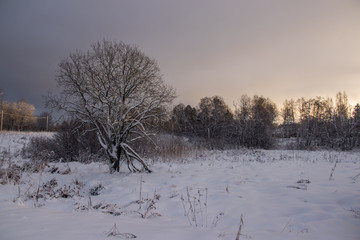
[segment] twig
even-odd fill
[[[206,229],[208,227],[208,223],[207,210],[207,206],[208,192],[208,188],[205,188],[205,204],[204,202],[205,206],[205,213],[206,225]]]
[[[22,198],[21,197],[21,189],[19,185],[18,187],[18,199]]]
[[[156,215],[156,214],[153,214],[155,213],[149,215],[150,211],[154,209],[156,209],[155,204],[158,199],[159,201],[160,195],[155,193],[157,192],[155,190],[154,195],[152,199],[148,199],[145,206],[145,210],[143,214],[141,214],[142,218],[147,218],[152,215]],[[157,216],[158,215],[159,215],[158,213]]]
[[[186,187],[186,197],[182,194],[180,200],[181,198],[183,208],[184,210],[184,214],[188,219],[190,226],[201,227],[208,226],[207,206],[208,194],[208,189],[206,188],[198,188],[197,193],[192,194],[190,191],[189,187]],[[205,190],[205,194],[204,196],[204,192]],[[196,215],[199,214],[199,216]]]
[[[223,214],[225,213],[221,212],[215,216],[213,220],[211,228],[215,228],[216,227],[218,222],[219,222],[220,218],[221,217],[225,215]]]
[[[356,181],[359,176],[360,178],[360,173],[358,174],[352,178],[354,180],[352,181]]]
[[[198,225],[196,215],[197,214],[196,209],[196,197],[193,197],[193,212],[194,214],[193,215],[196,228]]]
[[[188,215],[191,212],[193,216],[192,215],[192,220],[195,224],[195,226],[197,226],[196,221],[196,212],[194,210],[193,204],[192,204],[190,195],[188,186],[186,189],[187,191],[187,199],[189,204],[189,208]]]
[[[10,183],[8,175],[7,170],[5,167],[5,171],[7,182],[7,184],[11,184]]]
[[[91,196],[89,196],[88,207],[89,209],[92,208],[92,201]]]
[[[112,236],[117,237],[123,239],[132,239],[137,237],[137,236],[131,233],[120,233],[120,232],[117,228],[116,224],[114,224],[114,225],[109,231],[107,237],[111,237]]]
[[[291,224],[292,220],[292,218],[290,218],[288,222],[286,224],[281,232],[281,233],[284,232],[285,229]],[[291,226],[289,230],[290,230],[291,233]]]
[[[37,208],[38,201],[40,188],[42,173],[41,171],[39,178],[39,182],[37,190],[35,195],[34,202],[34,207]]]
[[[200,189],[198,189],[198,200],[197,198],[200,207],[201,219],[201,225],[203,228],[204,224],[203,212],[202,208],[201,197]]]
[[[336,161],[334,166],[331,171],[330,178],[329,176],[329,180],[333,180],[333,175],[338,162],[339,161]]]
[[[236,238],[235,240],[239,240],[241,233],[242,226],[244,225],[243,219],[243,215],[241,213],[239,228],[237,233]]]
[[[184,199],[183,195],[181,195],[181,199],[184,210],[184,216],[186,216],[189,222],[190,226],[192,226],[192,223],[189,216],[189,212],[187,212],[185,203],[185,199]]]
[[[140,180],[140,184],[139,199],[139,208],[141,209],[142,195],[142,174]]]

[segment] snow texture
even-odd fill
[[[128,174],[125,169],[119,173],[109,174],[107,165],[103,163],[80,164],[75,162],[67,163],[49,163],[42,172],[24,172],[18,184],[13,183],[0,185],[0,239],[4,240],[17,239],[35,240],[62,239],[142,239],[190,239],[205,240],[214,239],[223,240],[236,239],[242,215],[242,225],[239,239],[291,239],[360,240],[360,155],[358,151],[346,152],[322,151],[248,150],[244,149],[231,151],[209,151],[196,158],[164,163],[149,161],[153,174]],[[4,170],[10,163],[19,164],[31,161],[22,158],[20,153],[22,148],[33,134],[0,133],[1,166]],[[44,133],[44,137],[52,135]]]

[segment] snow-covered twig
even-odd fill
[[[286,224],[281,232],[284,232],[287,227],[289,226],[290,228],[289,232],[290,231],[291,233],[291,226],[292,218],[290,218],[288,222]]]
[[[337,165],[338,161],[336,161],[334,166],[331,171],[330,175],[329,180],[333,180],[333,175]]]
[[[40,188],[41,181],[42,175],[43,172],[40,172],[39,181],[38,185],[37,190],[34,197],[34,207],[36,208],[38,207],[38,203]]]
[[[243,215],[241,215],[240,220],[239,228],[237,233],[236,238],[235,240],[239,240],[241,233],[242,226],[244,225],[243,219]]]
[[[142,175],[141,175],[140,179],[140,183],[139,198],[139,208],[141,209],[142,195],[142,181],[143,183],[142,179]]]
[[[207,188],[201,189],[200,187],[197,192],[197,196],[195,193],[194,195],[190,193],[189,187],[186,187],[186,200],[182,194],[180,200],[181,198],[183,208],[184,210],[184,214],[188,219],[190,226],[191,226],[200,227],[198,226],[204,227],[204,224],[207,228]],[[203,203],[204,197],[203,190],[204,192],[205,190],[205,200]],[[200,214],[200,217],[197,215]]]
[[[114,225],[107,233],[107,237],[117,237],[123,239],[130,239],[137,238],[137,236],[131,233],[120,233],[120,232],[117,228],[116,224],[114,224]]]
[[[221,212],[215,216],[213,220],[211,228],[216,228],[217,224],[222,216],[224,216],[224,214],[225,213]]]
[[[360,173],[356,175],[357,176],[352,177],[353,181],[354,181],[358,180],[356,179],[360,177]]]

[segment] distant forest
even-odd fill
[[[346,92],[338,92],[334,100],[330,98],[319,97],[308,99],[303,98],[286,100],[280,109],[271,99],[256,95],[252,97],[244,95],[234,104],[234,109],[230,108],[221,96],[206,97],[202,98],[197,106],[178,104],[168,111],[160,121],[148,123],[157,132],[185,137],[193,141],[199,142],[208,149],[226,149],[243,147],[271,149],[283,142],[285,148],[298,149],[304,149],[329,148],[339,150],[349,150],[360,146],[360,105],[350,106]],[[3,92],[0,91],[1,130],[24,131],[62,131],[76,128],[79,123],[76,119],[67,120],[60,123],[53,123],[51,115],[45,112],[38,116],[34,115],[35,107],[23,100],[13,103],[2,100]],[[81,126],[82,131],[86,132],[86,126]]]
[[[358,103],[353,109],[349,104],[347,94],[339,92],[335,99],[319,97],[308,99],[304,98],[285,100],[280,111],[271,99],[256,95],[252,97],[244,95],[236,102],[234,112],[229,108],[221,97],[217,96],[210,98],[208,97],[201,99],[197,107],[181,104],[174,107],[171,113],[165,129],[170,132],[189,137],[197,137],[205,139],[211,148],[242,147],[271,149],[278,139],[288,139],[285,147],[295,149],[314,149],[318,147],[324,147],[342,150],[349,150],[360,145],[360,107]]]

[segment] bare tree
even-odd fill
[[[314,147],[326,146],[337,149],[348,150],[356,146],[358,141],[355,129],[356,127],[354,117],[351,117],[351,106],[349,105],[347,96],[345,92],[339,92],[336,96],[335,102],[329,97],[325,98],[319,97],[309,99],[301,98],[296,101],[296,105],[298,109],[298,119],[296,119],[297,132],[296,132],[299,148],[308,148],[312,149]],[[286,119],[284,117],[284,124],[286,123]]]
[[[346,92],[339,92],[336,94],[335,103],[334,126],[336,135],[335,139],[335,143],[340,149],[344,150],[348,150],[352,148],[355,144],[354,137],[354,131],[355,125],[351,118],[350,104],[348,102],[348,98]]]
[[[354,130],[354,134],[356,139],[356,143],[354,143],[358,146],[360,146],[360,105],[359,103],[355,105],[352,115],[353,117]]]
[[[268,149],[271,145],[272,136],[272,132],[274,128],[274,123],[278,115],[278,111],[275,103],[268,98],[260,96],[255,95],[252,100],[252,115],[253,133],[253,137],[252,142],[253,140],[256,146],[260,146]]]
[[[77,51],[59,63],[59,72],[56,78],[57,83],[61,90],[60,96],[49,96],[48,105],[67,112],[77,118],[84,123],[90,123],[97,132],[98,139],[107,154],[110,161],[110,172],[119,171],[122,162],[126,162],[129,170],[133,172],[140,172],[139,164],[146,172],[151,172],[139,154],[135,152],[131,146],[133,142],[140,138],[147,138],[151,140],[147,125],[163,115],[165,106],[175,98],[175,91],[170,87],[165,85],[161,77],[160,70],[155,60],[148,57],[135,46],[128,45],[121,42],[104,41],[92,45],[91,49],[85,53]]]
[[[288,100],[285,100],[283,104],[283,107],[281,111],[281,115],[283,119],[283,123],[287,123],[286,124],[290,123],[294,123],[295,121],[295,114],[296,108],[295,104],[296,104],[294,100],[292,99]]]
[[[12,104],[11,109],[12,107],[12,113],[10,116],[13,121],[14,125],[15,126],[17,130],[22,131],[20,130],[28,129],[33,125],[35,121],[34,116],[35,107],[31,104],[28,103],[23,99]]]
[[[281,116],[283,120],[282,125],[282,130],[285,138],[286,137],[291,137],[296,136],[296,131],[297,127],[296,120],[296,114],[295,116],[296,110],[296,102],[292,99],[288,100],[285,100],[283,104],[283,108],[281,110]]]
[[[238,101],[235,105],[235,118],[236,126],[234,135],[237,137],[238,142],[241,146],[254,147],[259,147],[268,148],[271,146],[272,134],[274,127],[274,123],[276,119],[278,114],[276,104],[272,102],[269,98],[263,98],[265,97],[255,95],[252,99],[246,95],[243,95]]]
[[[251,120],[250,122],[251,116],[251,98],[247,95],[242,95],[240,99],[236,102],[234,103],[235,111],[235,119],[236,125],[235,129],[237,137],[238,144],[241,146],[249,146],[249,138],[251,138],[250,134],[251,130]]]
[[[200,134],[201,135],[208,138],[208,139],[213,138],[225,137],[227,133],[226,128],[230,127],[233,119],[233,115],[230,109],[226,104],[223,98],[219,96],[214,96],[212,97],[206,97],[201,99],[198,108],[198,118],[201,123]]]

